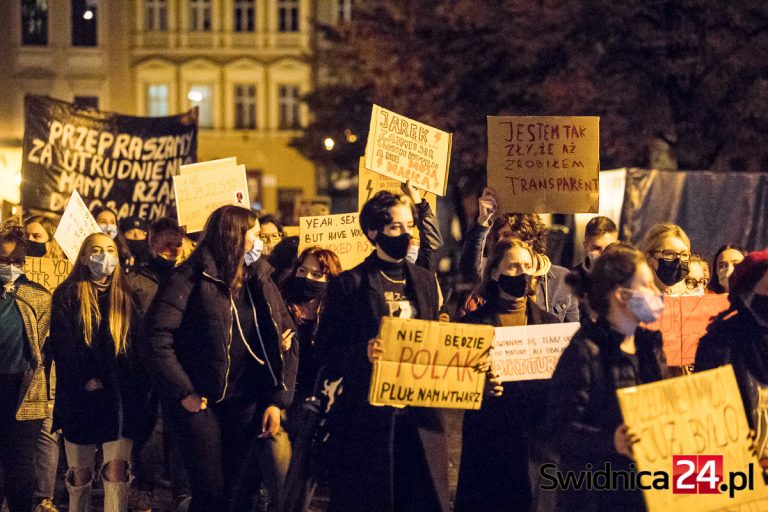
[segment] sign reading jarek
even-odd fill
[[[174,200],[171,177],[176,174],[179,166],[196,161],[197,139],[197,109],[176,116],[153,118],[134,117],[81,108],[69,103],[42,96],[26,96],[25,101],[25,128],[22,169],[22,203],[25,209],[62,213],[73,191],[77,191],[89,209],[99,205],[105,205],[115,210],[120,218],[132,215],[151,220],[164,216]]]
[[[529,213],[597,213],[599,204],[599,117],[500,117],[488,116],[488,151],[487,170],[488,186],[495,190],[502,204],[502,210]]]
[[[442,196],[446,195],[452,140],[452,134],[437,129],[410,119],[373,104],[369,133],[365,153],[365,168],[401,182],[409,181],[416,188]]]

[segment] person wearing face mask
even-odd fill
[[[736,245],[730,244],[718,248],[712,261],[712,268],[715,272],[715,276],[709,280],[709,290],[716,294],[728,293],[729,289],[729,278],[733,272],[736,265],[745,259],[746,252],[744,249]]]
[[[27,256],[34,257],[48,257],[58,259],[63,259],[66,257],[58,244],[54,238],[56,227],[55,223],[48,217],[41,215],[33,215],[24,220],[24,228],[27,239]]]
[[[571,269],[571,271],[579,273],[583,276],[586,275],[602,253],[609,245],[618,241],[618,230],[616,225],[610,218],[603,216],[595,216],[586,225],[583,245],[585,252],[585,258],[583,262]],[[591,314],[585,300],[579,300],[579,318],[582,323],[588,322]]]
[[[280,243],[283,238],[283,226],[274,215],[267,214],[259,217],[259,223],[261,227],[259,238],[262,243],[262,251],[265,256],[269,256],[276,245]]]
[[[640,245],[640,249],[645,253],[647,261],[654,273],[657,287],[666,295],[683,295],[687,293],[685,279],[689,272],[689,264],[691,256],[691,244],[687,235],[679,226],[669,223],[661,223],[651,227]]]
[[[444,245],[438,221],[428,201],[422,198],[421,192],[412,185],[409,180],[401,184],[401,193],[410,199],[416,210],[415,220],[418,236],[413,238],[409,247],[406,259],[412,263],[433,271],[435,270],[435,255]]]
[[[295,327],[277,288],[270,278],[272,270],[258,250],[259,223],[253,211],[235,206],[223,206],[212,212],[195,250],[160,287],[148,314],[146,330],[140,345],[141,360],[155,378],[162,405],[171,426],[183,441],[179,445],[191,483],[190,511],[220,512],[249,510],[262,481],[270,494],[270,510],[280,510],[284,481],[290,459],[290,443],[283,427],[282,412],[291,405],[295,383],[299,344],[292,341]]]
[[[142,235],[138,232],[146,226],[136,218],[129,218],[121,220],[121,229],[126,229],[129,244],[139,242],[146,245],[146,252],[141,246],[131,245],[132,252],[138,255],[145,254],[125,277],[126,282],[137,297],[142,317],[146,314],[159,288],[170,276],[180,253],[184,232],[174,219],[163,217],[153,222],[145,235],[147,240],[134,240]],[[190,492],[188,479],[177,446],[177,435],[167,421],[157,422],[158,403],[157,394],[153,392],[147,407],[153,412],[146,420],[156,427],[147,437],[133,439],[133,480],[129,495],[129,506],[135,512],[147,512],[151,509],[153,493],[156,484],[154,467],[159,456],[158,447],[162,446],[166,451],[165,457],[166,465],[170,479],[172,496],[175,504],[189,501]]]
[[[334,252],[318,247],[311,247],[304,250],[299,256],[292,279],[284,285],[283,292],[287,306],[297,328],[297,337],[300,344],[300,359],[294,404],[301,405],[306,397],[310,396],[313,390],[318,370],[314,348],[314,339],[323,304],[328,282],[341,273],[342,269],[338,256]]]
[[[28,512],[32,509],[35,486],[35,447],[43,420],[48,414],[48,389],[42,354],[48,333],[51,308],[51,296],[42,286],[28,280],[23,272],[27,243],[22,227],[12,220],[0,223],[0,473],[5,475],[4,481],[0,480],[0,504],[5,499],[10,512]]]
[[[768,340],[768,249],[750,253],[737,265],[729,279],[730,290],[728,296],[730,307],[712,320],[705,335],[699,340],[694,367],[696,372],[732,364],[750,427],[760,433],[756,444],[759,448],[758,454],[764,473],[768,478],[768,436],[763,423],[768,415]]]
[[[442,410],[409,406],[404,409],[370,406],[368,396],[373,361],[381,356],[383,340],[376,338],[382,316],[437,320],[440,303],[437,281],[431,272],[406,260],[414,226],[414,211],[411,202],[402,196],[381,190],[362,207],[359,219],[362,230],[376,249],[362,264],[343,273],[329,284],[316,338],[316,351],[321,363],[343,379],[343,391],[331,412],[335,423],[334,462],[330,472],[330,511],[394,511],[423,510],[448,512],[449,508],[447,442]]]
[[[607,462],[613,471],[634,471],[632,445],[640,438],[624,425],[616,393],[617,389],[661,380],[669,376],[660,333],[639,327],[639,323],[652,323],[660,318],[664,307],[663,296],[655,284],[655,277],[643,254],[630,244],[619,242],[608,246],[587,275],[571,273],[567,279],[577,295],[586,298],[595,314],[593,321],[581,326],[561,356],[552,377],[545,429],[550,445],[557,450],[560,461],[557,471],[585,471],[586,464],[601,470]],[[557,510],[562,512],[575,510],[635,512],[645,510],[642,491],[621,488],[608,492],[599,492],[577,489],[558,491]]]
[[[105,206],[97,206],[92,211],[93,216],[104,234],[110,237],[115,243],[118,250],[118,256],[120,264],[124,271],[128,272],[132,269],[135,263],[135,259],[124,235],[119,229],[117,215],[115,211]]]
[[[149,260],[150,254],[148,243],[147,221],[135,216],[130,216],[119,221],[119,231],[122,233],[128,247],[134,259],[133,262],[133,267],[141,267]]]
[[[461,460],[455,506],[455,512],[482,510],[489,511],[530,510],[533,499],[531,482],[529,476],[529,463],[532,459],[531,450],[535,450],[543,421],[548,388],[548,380],[503,383],[503,391],[500,396],[486,397],[479,411],[465,411],[463,420]],[[482,306],[458,321],[465,323],[493,325],[497,327],[559,323],[559,318],[545,311],[530,299],[529,292],[534,261],[534,256],[529,246],[518,239],[508,238],[495,243],[486,267],[484,278],[480,286],[480,294],[487,299]]]
[[[151,427],[145,420],[149,413],[145,405],[149,391],[145,377],[135,359],[134,347],[139,315],[136,297],[126,283],[118,261],[118,252],[114,241],[102,232],[87,236],[81,247],[71,273],[55,291],[53,297],[50,344],[57,371],[57,392],[54,410],[54,428],[61,428],[64,439],[67,464],[66,486],[69,494],[69,510],[81,512],[90,509],[91,492],[95,474],[96,451],[101,447],[103,456],[104,511],[127,510],[127,495],[131,472],[130,468],[132,439],[144,436]]]

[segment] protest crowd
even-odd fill
[[[299,235],[288,235],[276,216],[249,208],[242,195],[207,212],[200,231],[172,210],[150,222],[100,205],[84,215],[99,228],[84,234],[69,254],[57,241],[57,225],[51,216],[34,215],[0,224],[0,466],[5,476],[2,491],[9,512],[90,511],[98,488],[106,512],[153,510],[153,493],[165,479],[172,490],[172,510],[199,512],[308,512],[314,497],[324,495],[332,512],[650,511],[646,488],[636,486],[651,442],[669,450],[651,427],[638,428],[635,417],[659,413],[694,382],[700,398],[712,395],[699,373],[730,365],[739,392],[719,402],[730,415],[727,423],[730,449],[757,464],[750,484],[762,494],[768,469],[765,412],[768,408],[768,249],[748,252],[725,239],[711,262],[699,257],[682,227],[666,222],[652,227],[637,245],[621,240],[615,222],[597,215],[585,225],[584,261],[571,270],[554,264],[547,253],[548,227],[538,213],[520,213],[490,185],[478,199],[478,214],[464,234],[456,278],[446,287],[437,280],[437,254],[445,243],[424,189],[403,178],[400,191],[378,191],[355,213],[335,219],[359,233],[355,245],[362,261],[347,265],[349,254],[312,241],[302,225],[330,226],[336,216],[302,217]],[[706,301],[716,304],[688,355],[669,359],[664,312]],[[623,475],[608,492],[574,485],[546,490],[556,477],[540,468],[575,473],[606,467]],[[457,485],[450,485],[446,409],[464,409]],[[70,267],[55,287],[36,281],[30,268],[69,259]],[[545,345],[547,358],[515,359],[513,332]],[[657,392],[655,402],[638,406],[628,390],[661,390],[670,378],[680,383],[674,392]],[[54,489],[63,478],[69,504],[57,502]],[[689,415],[696,406],[686,401],[676,412]]]

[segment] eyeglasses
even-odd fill
[[[282,235],[279,233],[275,233],[271,234],[260,234],[259,237],[262,241],[266,243],[273,242],[278,242],[282,240]]]
[[[655,254],[661,254],[662,258],[667,261],[673,261],[679,258],[683,262],[688,262],[691,257],[691,252],[678,252],[670,250],[666,250],[662,251],[657,250],[652,252]]]
[[[703,288],[707,286],[710,280],[707,278],[696,279],[688,276],[685,280],[685,284],[688,290],[693,290],[700,286]]]
[[[23,268],[25,261],[23,260],[15,259],[15,260],[4,258],[0,258],[0,264],[9,264],[18,268]]]

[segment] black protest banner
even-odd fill
[[[28,211],[63,212],[71,193],[76,190],[90,209],[102,205],[114,209],[119,217],[136,216],[149,220],[164,216],[174,201],[171,177],[177,173],[180,165],[196,162],[197,142],[197,108],[176,116],[153,118],[136,117],[80,108],[72,104],[47,97],[27,95],[25,99],[25,129],[23,149],[21,194],[23,207]]]

